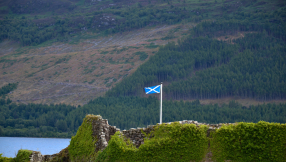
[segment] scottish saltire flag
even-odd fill
[[[158,85],[157,86],[147,87],[145,87],[145,93],[148,94],[156,93],[160,93],[160,87],[162,86]]]

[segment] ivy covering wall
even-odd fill
[[[197,127],[191,124],[186,124],[182,125],[177,122],[168,125],[159,125],[155,126],[153,133],[154,137],[144,139],[144,144],[138,148],[134,147],[128,139],[124,139],[124,137],[118,132],[112,137],[107,148],[102,152],[100,152],[97,158],[97,161],[128,161],[132,162],[137,161],[157,161],[155,162],[164,161],[188,161],[192,160],[194,161],[198,161],[202,160],[207,152],[208,144],[208,140],[206,136],[207,126]]]
[[[92,125],[92,120],[96,118],[98,116],[91,115],[87,115],[84,119],[84,120],[82,124],[79,128],[77,132],[76,136],[72,137],[71,140],[68,150],[69,151],[70,159],[73,161],[80,161],[92,158],[95,154],[95,144],[97,140],[92,134],[93,134]]]
[[[242,161],[246,162],[251,161],[261,161],[270,162],[268,161],[277,162],[286,162],[286,124],[270,123],[261,121],[257,123],[244,123],[242,122],[235,125],[224,126],[213,133],[213,137],[210,141],[211,150],[213,154],[213,158],[219,161],[229,160],[236,161]]]
[[[98,152],[96,160],[97,162],[108,161],[112,162],[115,161],[164,161],[199,161],[203,160],[207,152],[212,151],[212,160],[219,162],[223,162],[227,160],[248,162],[253,161],[263,161],[284,162],[286,158],[286,124],[270,123],[262,121],[256,123],[237,123],[233,125],[224,125],[223,127],[212,132],[210,137],[207,137],[206,133],[208,128],[204,125],[197,127],[193,124],[186,124],[182,125],[177,122],[165,125],[156,125],[153,133],[154,137],[144,139],[144,143],[138,148],[132,145],[131,141],[127,139],[118,132],[112,137],[107,148],[101,152]]]

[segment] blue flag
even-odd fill
[[[158,85],[157,86],[147,87],[145,87],[145,93],[148,94],[156,93],[160,93],[160,87],[162,86]]]

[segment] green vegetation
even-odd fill
[[[257,123],[237,123],[233,125],[225,125],[221,128],[211,132],[211,137],[206,137],[206,131],[208,128],[203,125],[197,127],[193,124],[186,124],[182,125],[177,123],[159,125],[155,126],[155,130],[150,134],[154,134],[153,139],[145,138],[143,143],[139,148],[135,148],[130,141],[122,136],[117,132],[111,139],[107,148],[98,154],[96,161],[100,162],[105,161],[186,161],[201,161],[205,156],[208,151],[212,151],[212,160],[222,162],[230,160],[233,161],[270,161],[281,162],[285,161],[285,152],[286,136],[284,132],[286,131],[286,124],[270,123],[261,121]]]
[[[17,3],[5,3],[1,10],[0,31],[0,41],[7,39],[19,41],[25,46],[38,45],[45,42],[60,41],[66,42],[72,39],[70,43],[79,42],[79,39],[89,37],[96,37],[96,33],[102,32],[101,35],[121,32],[161,24],[170,24],[192,22],[196,23],[205,20],[234,20],[246,22],[261,23],[276,24],[280,24],[281,28],[285,27],[285,2],[276,0],[272,1],[254,0],[244,1],[246,0],[212,1],[198,1],[184,0],[180,1],[170,0],[146,1],[138,3],[136,0],[126,1],[103,1],[99,2],[73,1],[72,0],[47,2],[40,3],[36,1],[23,0],[23,4]],[[167,40],[172,37],[166,37]]]
[[[82,119],[78,121],[75,119],[71,119],[67,120],[66,114],[77,108],[73,106],[68,106],[63,104],[61,105],[54,105],[30,104],[26,105],[24,104],[19,104],[11,103],[9,99],[5,100],[6,99],[1,99],[1,103],[0,110],[1,113],[0,118],[0,127],[2,131],[0,131],[0,136],[21,137],[56,137],[67,138],[72,136],[82,122]]]
[[[131,142],[125,142],[126,140],[117,132],[111,139],[106,149],[99,153],[97,161],[124,161],[128,162],[137,161],[187,161],[201,161],[204,157],[206,153],[208,146],[208,140],[206,134],[207,129],[205,126],[197,127],[192,124],[186,124],[182,125],[178,123],[173,123],[169,125],[164,125],[156,126],[154,132],[153,131],[154,136],[150,139],[146,138],[144,140],[144,144],[137,148],[133,146]]]
[[[13,159],[14,158],[2,157],[2,154],[0,154],[0,162],[11,162]]]
[[[84,119],[83,123],[82,123],[77,132],[75,136],[71,138],[71,140],[70,144],[68,148],[69,154],[69,156],[72,161],[85,159],[86,160],[94,156],[95,154],[95,144],[97,140],[98,139],[95,139],[93,135],[92,124],[92,120],[96,120],[100,117],[99,116],[89,115],[87,115]]]
[[[164,115],[163,121],[175,121],[189,119],[210,123],[235,122],[257,122],[261,120],[272,122],[285,123],[285,104],[266,104],[255,106],[244,107],[233,101],[228,104],[219,105],[201,105],[198,100],[193,102],[173,101],[167,100],[214,99],[236,96],[250,98],[263,101],[275,99],[286,99],[286,60],[285,49],[286,33],[285,17],[286,11],[285,2],[277,0],[273,1],[253,0],[204,1],[186,0],[179,1],[169,0],[148,1],[140,3],[131,0],[127,6],[125,1],[114,1],[111,6],[111,1],[101,1],[91,5],[85,1],[54,1],[41,4],[31,0],[36,5],[29,5],[23,0],[24,5],[10,3],[1,7],[0,20],[0,41],[6,39],[20,41],[24,46],[37,45],[49,41],[65,41],[78,42],[82,39],[95,38],[99,32],[103,35],[113,33],[128,31],[149,26],[162,25],[180,23],[194,26],[189,31],[189,35],[175,43],[171,42],[165,46],[160,47],[158,53],[151,57],[130,76],[125,78],[107,93],[105,97],[98,98],[79,108],[62,104],[58,105],[28,104],[16,104],[4,97],[0,101],[0,136],[69,137],[75,134],[86,113],[97,113],[108,119],[111,125],[116,125],[122,129],[158,123],[158,102],[156,98],[140,98],[144,95],[143,87],[157,84],[162,81],[168,83],[164,87]],[[0,90],[3,97],[18,86],[10,84]],[[4,69],[18,62],[4,58],[0,61],[5,63],[2,68]],[[90,74],[96,69],[90,61],[90,66],[84,68],[83,74]],[[142,62],[148,58],[148,54],[142,51],[135,53]],[[123,48],[110,51],[101,51],[102,54],[120,53],[128,49]],[[57,64],[68,62],[71,57],[65,56],[53,62]],[[164,39],[172,39],[179,27],[169,33]],[[17,56],[28,51],[29,47],[24,50],[18,50]],[[224,42],[217,40],[219,36],[230,39]],[[158,48],[155,44],[145,45],[146,48]],[[111,59],[105,61],[102,57],[101,62],[117,63]],[[42,70],[49,68],[47,64],[38,67]],[[85,81],[90,84],[94,83],[94,78]],[[106,79],[106,86],[111,86],[110,82]],[[29,72],[28,77],[33,75],[37,72]],[[241,38],[233,39],[237,34]],[[125,63],[132,63],[126,58]],[[99,69],[107,69],[104,65]],[[56,71],[53,75],[61,75]],[[100,77],[103,72],[95,76]],[[10,72],[2,72],[3,75]]]
[[[266,161],[284,162],[286,158],[286,146],[285,148],[286,140],[286,133],[285,135],[286,128],[286,124],[269,123],[261,121],[257,123],[239,123],[235,125],[224,126],[213,133],[210,145],[213,156],[218,162],[222,162],[226,160],[237,161]]]
[[[277,27],[267,29],[267,26],[260,26],[256,24],[245,24],[233,23],[230,21],[223,21],[221,22],[203,22],[191,30],[191,35],[183,40],[179,40],[177,45],[170,43],[165,46],[160,48],[158,52],[145,63],[136,70],[131,76],[126,78],[114,88],[106,93],[107,96],[144,96],[143,87],[155,85],[162,81],[171,83],[164,87],[164,99],[214,99],[232,96],[236,96],[252,98],[260,100],[285,99],[286,95],[285,83],[286,77],[285,30]],[[247,34],[242,38],[233,41],[234,45],[229,42],[223,42],[214,39],[215,36],[220,36],[222,31],[226,33],[235,33],[242,30],[247,31],[256,31]]]
[[[150,43],[150,44],[145,46],[146,48],[150,48],[150,49],[159,47],[159,45],[155,45],[154,43]]]
[[[29,158],[32,153],[32,151],[30,150],[26,150],[22,149],[20,150],[19,150],[16,156],[12,161],[18,162],[22,161],[20,162],[29,162],[30,160],[30,158]]]
[[[0,154],[0,162],[29,162],[30,160],[30,158],[29,158],[32,153],[32,151],[30,150],[26,150],[23,149],[19,150],[15,158],[12,158],[2,157],[2,154]]]
[[[82,121],[86,114],[101,114],[103,118],[108,119],[110,125],[114,125],[121,129],[126,129],[140,127],[145,127],[148,125],[154,125],[159,122],[159,101],[153,97],[146,98],[132,97],[100,97],[91,101],[87,104],[77,108],[73,106],[69,106],[64,104],[54,105],[32,104],[23,105],[25,104],[6,103],[0,106],[0,130],[1,136],[32,137],[56,137],[67,138],[73,136],[83,121]],[[216,104],[214,105],[202,105],[198,100],[193,102],[173,101],[164,100],[163,103],[163,121],[166,122],[186,120],[194,120],[207,123],[231,123],[244,121],[245,122],[257,122],[261,120],[269,122],[286,123],[286,104],[265,104],[254,106],[245,107],[234,101],[220,106]]]
[[[108,54],[110,52],[106,51],[101,51],[100,54]]]
[[[137,52],[133,54],[135,55],[139,55],[139,59],[142,61],[143,61],[148,58],[148,56],[146,52]]]
[[[0,88],[0,96],[3,96],[16,89],[18,84],[19,83],[8,83],[8,84]]]

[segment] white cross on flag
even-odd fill
[[[156,93],[160,93],[160,85],[156,85],[158,86],[146,87],[145,88],[145,93],[148,94]]]

